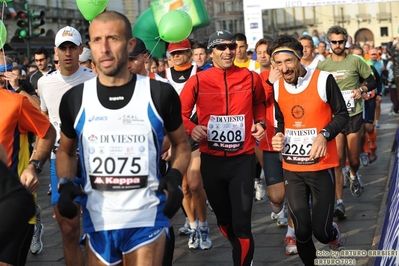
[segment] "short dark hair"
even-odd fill
[[[94,23],[94,20],[98,20],[102,22],[113,21],[117,20],[121,20],[124,22],[125,28],[125,36],[126,40],[129,40],[134,37],[133,36],[132,27],[129,20],[128,20],[126,16],[118,12],[114,11],[105,11],[96,17],[95,17],[93,21]]]
[[[237,41],[245,41],[245,43],[247,43],[247,39],[245,35],[242,33],[237,33],[234,35],[234,39]]]
[[[20,67],[16,66],[14,66],[11,71],[16,70],[20,71],[19,72],[19,75],[22,75],[22,69]]]
[[[38,48],[34,53],[34,55],[44,54],[45,58],[49,58],[49,53],[47,49],[42,46],[43,47]]]
[[[269,46],[272,41],[271,39],[262,38],[260,39],[259,39],[255,46],[255,51],[257,50],[258,46],[262,45],[266,45]]]
[[[306,40],[311,41],[312,47],[316,46],[314,44],[313,38],[309,35],[304,34],[306,35],[301,35],[298,39],[299,41],[304,40]]]
[[[207,47],[206,45],[202,43],[197,42],[193,44],[191,49],[193,50],[196,49],[204,49],[206,53],[207,51]]]
[[[360,50],[361,52],[362,57],[364,55],[364,51],[362,47],[358,46],[354,46],[352,49],[352,53],[354,49],[355,50]]]
[[[291,36],[287,35],[280,35],[272,41],[268,47],[267,52],[270,56],[271,56],[274,50],[280,47],[287,47],[292,49],[298,52],[298,53],[301,57],[303,54],[303,47],[301,43],[298,40]]]

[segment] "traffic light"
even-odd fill
[[[44,18],[45,14],[44,10],[39,12],[31,12],[30,14],[31,32],[30,37],[32,38],[40,35],[45,33],[45,29],[39,27],[45,24]]]
[[[17,22],[17,26],[19,27],[16,32],[17,33],[15,34],[21,38],[29,38],[29,23],[28,12],[23,11],[19,11],[17,14],[18,21]]]

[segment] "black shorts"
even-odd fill
[[[371,98],[371,99],[364,101],[364,112],[363,110],[364,116],[364,123],[374,124],[372,123],[374,123],[376,104],[376,97]]]
[[[342,134],[347,135],[358,132],[362,127],[364,123],[363,117],[363,113],[359,113],[359,114],[349,117],[349,121],[345,127],[341,132]]]
[[[191,136],[188,136],[189,141],[191,148],[191,150],[192,152],[198,149],[199,149],[199,143],[193,140]]]
[[[280,183],[284,181],[283,178],[283,172],[281,154],[280,152],[276,152],[264,151],[263,154],[263,163],[264,167],[263,167],[265,178],[266,186],[268,186]]]

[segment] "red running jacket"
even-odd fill
[[[198,73],[187,81],[180,95],[182,107],[182,115],[183,121],[187,134],[191,135],[192,130],[197,126],[190,119],[195,104],[198,118],[198,124],[207,126],[211,115],[225,116],[228,115],[244,115],[245,119],[245,137],[242,149],[229,152],[209,148],[207,139],[201,141],[199,146],[200,152],[210,155],[224,157],[235,156],[241,154],[249,154],[254,153],[255,139],[252,135],[251,128],[254,121],[265,120],[265,94],[259,74],[244,68],[240,68],[234,65],[228,69],[223,69],[214,67]]]

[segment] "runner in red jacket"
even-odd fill
[[[233,247],[233,257],[234,265],[251,265],[254,251],[254,242],[251,230],[251,216],[255,170],[255,161],[254,148],[256,140],[261,140],[265,134],[265,96],[261,80],[258,74],[243,68],[236,67],[233,63],[236,51],[235,39],[229,31],[217,31],[210,38],[208,44],[214,67],[198,73],[187,81],[180,95],[182,106],[183,121],[187,132],[195,141],[199,142],[201,155],[201,172],[206,193],[217,218],[218,225],[224,236],[228,238]],[[198,125],[189,120],[194,106],[196,106],[198,121]]]

